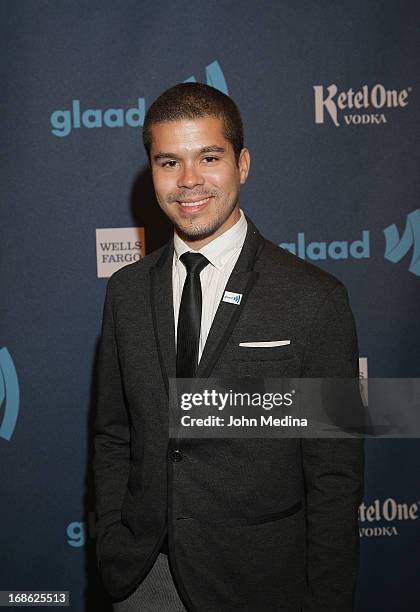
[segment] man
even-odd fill
[[[168,439],[168,390],[170,378],[355,377],[359,376],[355,327],[345,288],[336,278],[267,241],[239,207],[239,190],[249,174],[250,154],[243,144],[242,121],[232,99],[205,84],[185,83],[169,89],[157,99],[146,114],[143,136],[151,167],[157,201],[174,225],[174,237],[166,246],[113,274],[107,286],[99,360],[99,394],[96,420],[94,465],[97,501],[97,551],[103,582],[113,598],[122,600],[114,609],[127,610],[210,612],[254,611],[299,612],[349,612],[352,608],[358,565],[357,509],[362,496],[363,444],[357,439]],[[222,299],[226,291],[243,295],[239,304]],[[272,346],[263,344],[287,338],[291,343]]]

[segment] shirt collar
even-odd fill
[[[208,259],[210,263],[218,269],[221,269],[235,252],[242,247],[247,231],[247,221],[241,208],[240,210],[240,219],[230,228],[225,232],[197,251],[195,251],[182,240],[176,232],[174,232],[174,250],[176,259],[179,260],[182,254],[189,251],[202,253]]]

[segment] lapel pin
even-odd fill
[[[229,291],[225,291],[224,294],[222,301],[239,305],[241,301],[242,297],[243,294],[231,292]]]

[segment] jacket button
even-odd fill
[[[172,461],[177,462],[181,461],[183,457],[183,455],[182,451],[178,449],[173,449],[170,454]]]

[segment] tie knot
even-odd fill
[[[209,262],[205,256],[200,253],[187,252],[181,255],[180,259],[186,267],[187,273],[194,273],[199,274]]]

